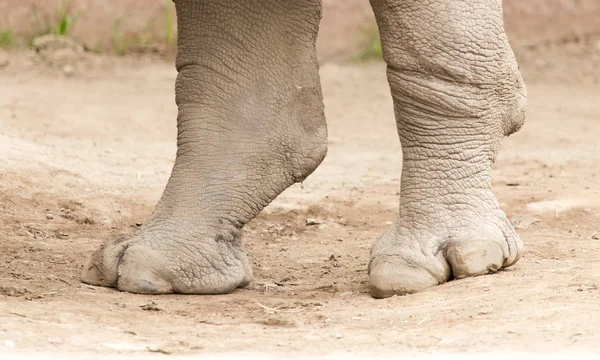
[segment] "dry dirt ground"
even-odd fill
[[[141,296],[82,284],[78,279],[85,259],[104,239],[131,233],[147,219],[164,186],[174,158],[175,142],[174,68],[171,64],[147,59],[93,58],[71,71],[53,70],[33,55],[0,53],[0,358],[10,352],[27,359],[36,354],[140,355],[237,353],[303,354],[396,352],[550,352],[579,351],[599,352],[600,300],[600,93],[593,75],[562,81],[564,75],[546,78],[539,69],[529,73],[530,104],[527,123],[521,132],[505,140],[494,170],[494,189],[504,210],[516,226],[528,250],[517,266],[493,275],[454,281],[413,295],[376,300],[368,296],[366,268],[370,246],[397,215],[401,152],[393,119],[392,106],[382,64],[323,66],[321,71],[330,135],[330,153],[320,168],[301,185],[291,187],[246,228],[246,248],[254,265],[255,280],[249,287],[224,296]]]

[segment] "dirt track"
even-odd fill
[[[375,239],[394,219],[397,211],[400,168],[400,153],[383,65],[345,66],[329,64],[321,69],[330,134],[330,151],[325,163],[303,184],[289,189],[246,228],[246,248],[254,264],[256,278],[250,287],[226,296],[140,296],[84,285],[78,281],[83,261],[103,239],[132,232],[148,217],[167,179],[174,156],[175,112],[173,97],[174,66],[154,61],[95,59],[90,71],[69,76],[36,64],[28,56],[0,53],[0,57],[11,62],[0,70],[0,352],[14,350],[39,353],[81,351],[93,353],[135,352],[196,353],[259,351],[279,353],[321,353],[337,351],[455,351],[478,352],[600,350],[596,335],[600,324],[600,139],[600,90],[584,81],[570,85],[537,77],[529,84],[530,108],[525,129],[505,141],[495,167],[494,185],[496,194],[527,246],[525,257],[513,268],[493,275],[452,282],[414,295],[374,301],[366,292],[368,250]],[[315,219],[318,224],[307,226],[307,219]]]

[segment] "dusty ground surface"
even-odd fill
[[[321,70],[330,135],[330,151],[325,163],[303,184],[289,189],[246,228],[246,248],[254,265],[255,280],[249,287],[225,296],[141,296],[81,284],[78,279],[84,260],[104,239],[131,233],[148,217],[164,186],[174,158],[175,142],[174,68],[171,64],[144,59],[89,58],[70,70],[50,68],[34,55],[0,53],[0,352],[17,351],[26,355],[59,352],[102,354],[159,352],[177,354],[260,351],[278,354],[321,354],[329,352],[419,352],[600,351],[597,335],[600,319],[600,112],[597,53],[593,40],[579,54],[550,47],[519,55],[533,65],[524,68],[529,84],[530,104],[527,123],[521,132],[505,140],[494,170],[494,190],[527,246],[524,258],[514,267],[494,275],[451,282],[414,295],[374,301],[367,293],[367,266],[369,246],[397,215],[400,171],[400,149],[393,119],[391,101],[382,65],[326,65]]]

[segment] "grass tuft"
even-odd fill
[[[166,0],[165,23],[165,39],[166,45],[168,49],[172,49],[176,47],[176,42],[175,19],[175,11],[172,0]]]
[[[11,48],[15,46],[16,44],[16,40],[14,32],[10,29],[5,29],[7,30],[0,31],[0,48]]]
[[[91,47],[86,46],[87,49],[97,53],[113,53],[120,56],[124,56],[133,53],[145,53],[174,54],[177,42],[176,16],[175,7],[172,0],[165,0],[164,6],[148,20],[143,28],[136,27],[129,23],[127,18],[121,16],[108,23],[112,28],[108,28],[101,38],[97,39]],[[17,47],[23,45],[34,46],[34,39],[45,35],[72,36],[73,29],[81,15],[83,10],[77,7],[73,0],[61,0],[59,7],[49,11],[39,2],[33,2],[30,6],[30,13],[29,18],[31,23],[29,29],[16,33],[13,29],[5,30],[0,28],[0,48]],[[81,35],[78,28],[78,37],[85,37],[85,34]]]
[[[126,54],[128,47],[124,38],[123,32],[121,28],[121,19],[117,18],[113,24],[112,39],[112,47],[114,51],[117,55],[122,56]]]
[[[383,58],[382,46],[381,44],[380,35],[377,27],[375,27],[366,32],[365,39],[363,42],[363,46],[356,56],[351,59],[358,62],[372,61],[375,60],[382,60]]]
[[[53,34],[63,36],[69,35],[73,26],[77,20],[78,16],[72,14],[72,0],[62,0],[60,8],[57,13],[52,16],[41,12],[36,4],[32,4],[31,11],[33,17],[37,25],[37,30],[32,38],[49,34]]]

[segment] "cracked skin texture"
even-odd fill
[[[324,159],[327,149],[327,137],[315,44],[322,9],[319,0],[293,1],[258,0],[251,2],[176,0],[179,33],[176,88],[178,143],[177,157],[168,184],[150,220],[133,238],[108,241],[93,254],[84,269],[83,281],[136,293],[223,294],[244,286],[252,280],[252,269],[242,247],[243,227],[286,188],[310,175]],[[502,138],[518,130],[524,122],[526,91],[503,27],[501,0],[371,0],[380,31],[403,157],[399,219],[373,245],[369,267],[370,293],[376,298],[415,292],[453,279],[490,273],[519,261],[523,246],[491,191],[491,168]]]

